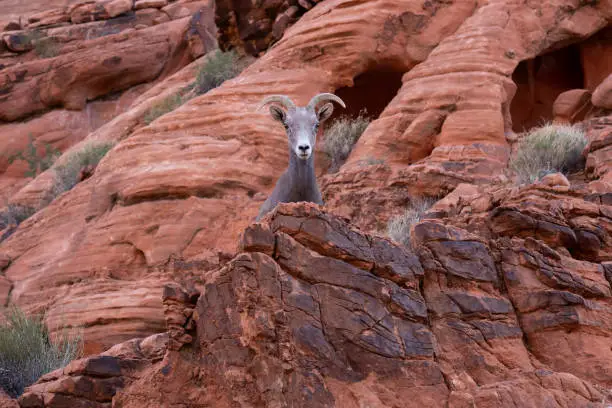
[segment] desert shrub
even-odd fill
[[[518,176],[520,183],[532,183],[549,173],[558,172],[566,173],[578,169],[583,163],[582,152],[588,141],[583,131],[576,126],[547,124],[531,130],[520,140],[517,150],[509,163],[510,169]]]
[[[156,119],[176,109],[187,101],[178,93],[167,97],[150,108],[144,116],[144,120],[147,125],[151,123]]]
[[[323,143],[323,151],[330,156],[331,162],[329,172],[336,172],[347,159],[355,144],[359,139],[371,121],[366,117],[363,110],[357,117],[342,116],[335,120],[326,131]]]
[[[426,212],[432,207],[435,202],[435,198],[424,197],[412,198],[410,205],[405,209],[404,213],[389,220],[387,228],[387,234],[390,238],[399,243],[408,247],[410,247],[410,230],[411,226],[418,223],[423,217]]]
[[[211,55],[206,57],[207,58],[205,62],[198,72],[196,77],[195,90],[198,95],[205,93],[219,86],[225,81],[234,78],[245,68],[248,63],[246,59],[241,60],[236,52],[232,50],[225,52],[218,49],[211,52]]]
[[[41,316],[27,316],[20,309],[13,307],[6,314],[6,323],[0,325],[0,386],[9,396],[16,397],[21,395],[26,387],[32,384],[45,374],[54,370],[65,366],[74,359],[82,356],[82,341],[80,336],[69,333],[66,329],[60,331],[55,339],[51,339],[47,328]]]
[[[41,173],[51,167],[57,158],[61,155],[60,151],[54,148],[48,143],[44,143],[44,152],[42,156],[39,153],[39,149],[34,144],[34,140],[31,134],[29,134],[29,142],[25,149],[9,156],[8,159],[9,164],[11,164],[16,160],[22,160],[28,162],[29,169],[24,173],[25,177],[34,177],[38,174]]]
[[[12,235],[19,225],[35,213],[36,209],[32,207],[14,204],[9,204],[5,210],[0,213],[0,231],[5,230],[0,237],[0,243]]]
[[[81,170],[87,167],[95,167],[114,145],[114,142],[89,142],[79,150],[71,152],[63,164],[54,166],[55,178],[55,182],[53,191],[54,197],[73,188],[79,181],[79,177]]]
[[[33,42],[34,50],[37,56],[44,59],[56,57],[59,53],[59,49],[60,47],[58,41],[53,37],[43,37],[45,38],[40,38]]]
[[[9,204],[5,211],[0,212],[0,229],[5,228],[10,225],[14,224],[18,225],[34,214],[37,211],[32,207],[15,204]]]

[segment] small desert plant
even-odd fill
[[[39,38],[34,41],[33,44],[36,55],[43,59],[56,57],[59,53],[59,44],[55,37],[46,37],[42,38]]]
[[[575,170],[583,163],[582,152],[588,141],[583,131],[576,126],[547,124],[531,130],[520,140],[516,153],[509,163],[510,168],[518,177],[520,183],[532,183],[548,173],[559,172],[565,173]]]
[[[195,85],[195,92],[199,95],[207,92],[219,86],[225,81],[234,78],[245,68],[248,63],[246,59],[241,60],[236,52],[232,50],[225,52],[218,49],[211,52],[211,55],[204,58],[208,58],[198,72]]]
[[[355,144],[359,139],[371,121],[365,115],[365,111],[361,111],[356,118],[345,116],[336,119],[326,131],[323,143],[323,151],[328,154],[331,160],[331,164],[329,170],[330,173],[337,172],[341,166],[347,159]]]
[[[11,164],[16,160],[22,160],[27,162],[30,168],[24,173],[25,177],[34,177],[38,174],[41,173],[51,167],[57,158],[61,155],[60,151],[54,148],[50,144],[46,143],[45,144],[44,156],[40,157],[37,147],[34,144],[34,140],[31,134],[29,134],[29,142],[25,149],[14,154],[8,157],[9,164]]]
[[[54,196],[58,195],[73,188],[79,181],[80,171],[88,167],[95,167],[114,145],[114,142],[89,142],[83,146],[80,150],[71,152],[62,165],[55,165],[53,169],[55,173]]]
[[[0,212],[0,229],[6,228],[11,225],[18,225],[34,214],[37,210],[31,207],[15,204],[9,204],[4,212]]]
[[[82,356],[82,341],[80,336],[68,333],[65,329],[60,332],[53,341],[50,337],[48,330],[41,316],[26,316],[24,312],[13,306],[6,314],[6,323],[0,325],[0,386],[10,397],[17,397],[22,394],[25,388],[33,383],[46,373],[65,366],[74,359]]]
[[[411,226],[418,223],[422,219],[424,215],[432,206],[435,202],[435,198],[425,197],[416,197],[411,200],[410,206],[405,209],[404,213],[389,220],[387,228],[387,235],[395,241],[405,246],[410,247],[410,230]]]
[[[144,116],[144,122],[148,125],[158,118],[176,109],[187,101],[178,93],[169,96],[164,99],[153,106],[149,110]]]

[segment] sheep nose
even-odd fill
[[[306,153],[310,148],[310,146],[308,145],[302,145],[298,146],[298,149],[303,152]]]

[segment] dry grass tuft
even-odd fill
[[[249,60],[245,59],[241,60],[238,54],[232,50],[225,52],[218,49],[211,52],[211,55],[206,57],[207,59],[203,66],[198,72],[195,85],[196,94],[201,95],[219,86],[224,82],[235,77],[241,73],[244,68],[249,64]]]
[[[556,172],[567,173],[578,169],[585,164],[582,153],[588,141],[584,132],[576,126],[547,124],[531,130],[519,141],[518,149],[509,164],[510,169],[516,174],[520,183],[533,183],[545,175]]]
[[[361,112],[355,119],[348,116],[343,116],[335,120],[326,131],[323,143],[323,151],[328,154],[331,160],[329,171],[331,173],[337,172],[342,165],[348,158],[354,146],[370,123],[370,119],[365,116],[365,112]]]
[[[6,315],[7,323],[0,325],[0,387],[10,396],[15,398],[22,394],[25,388],[35,382],[43,375],[54,370],[65,366],[72,360],[81,356],[83,350],[81,337],[63,330],[52,340],[49,335],[48,330],[41,316],[26,316],[19,308],[12,307]]]
[[[115,144],[112,142],[96,142],[92,141],[84,145],[82,149],[74,152],[70,153],[63,164],[55,166],[53,169],[55,173],[54,196],[55,197],[64,192],[72,189],[79,181],[79,175],[82,169],[90,166],[94,168]]]
[[[436,201],[434,198],[426,197],[417,197],[412,199],[409,207],[407,207],[404,213],[389,220],[387,231],[387,235],[393,240],[407,247],[411,247],[410,236],[410,231],[411,227],[421,221],[426,212],[431,208]]]

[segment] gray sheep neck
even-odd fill
[[[287,172],[291,181],[290,185],[293,187],[291,192],[292,198],[298,201],[304,201],[310,199],[311,192],[309,186],[316,186],[316,178],[314,166],[314,151],[307,160],[299,159],[290,148],[289,151],[289,166]]]

